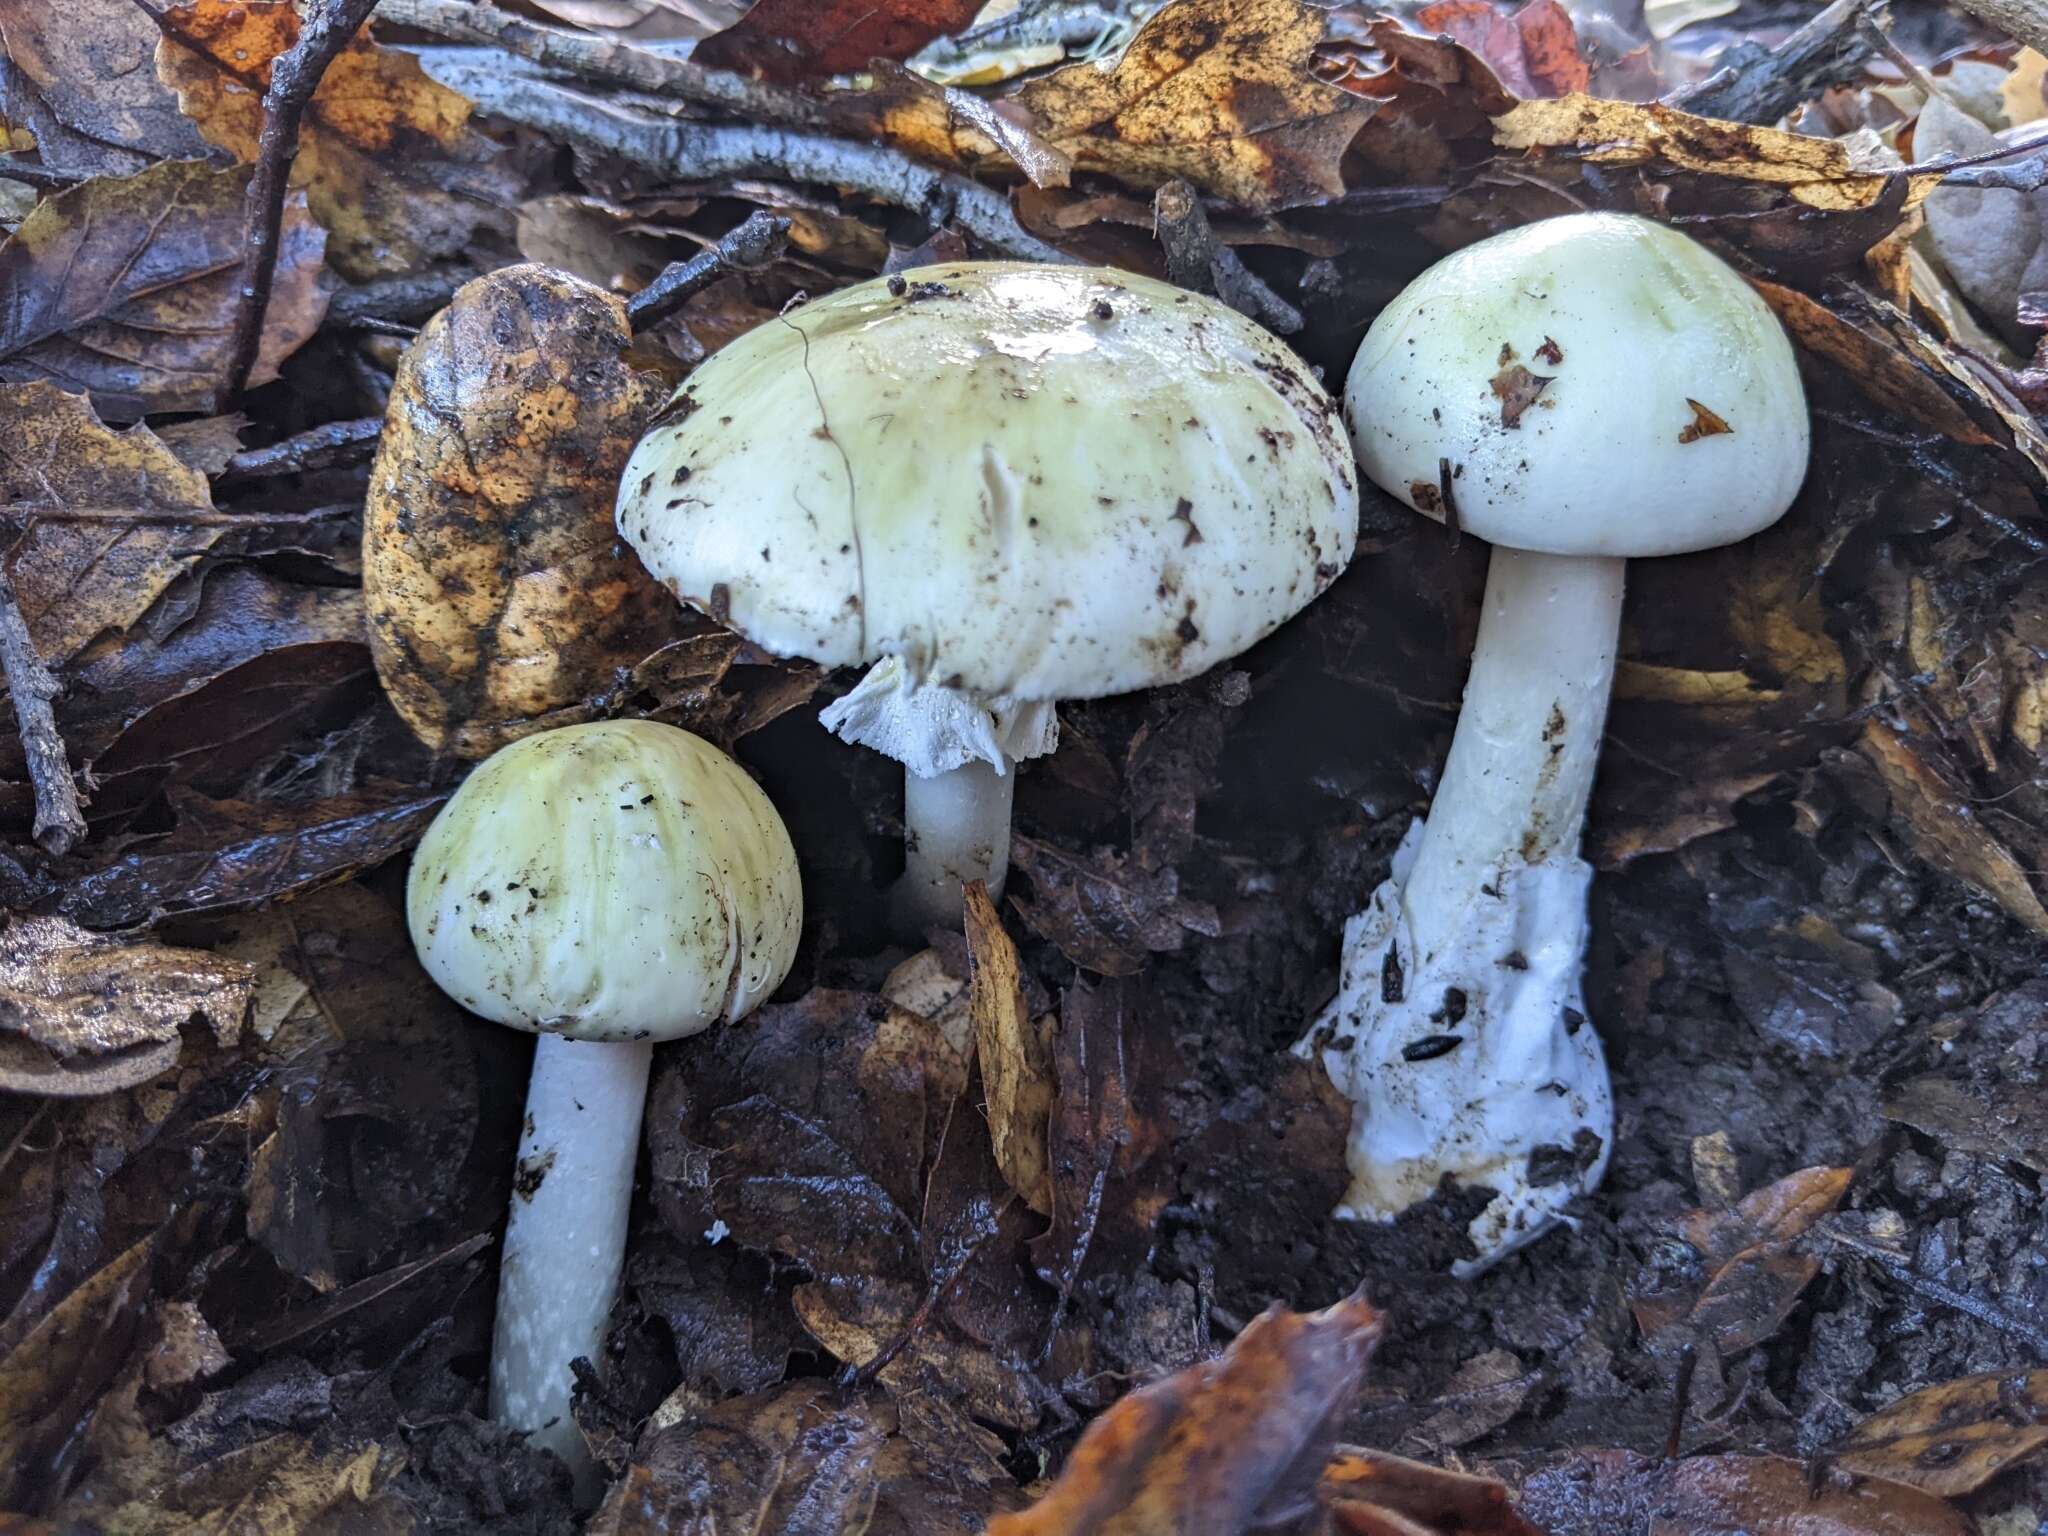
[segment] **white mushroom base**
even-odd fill
[[[1580,858],[1554,856],[1535,866],[1513,855],[1429,948],[1419,941],[1403,893],[1426,824],[1418,819],[1395,855],[1393,875],[1346,925],[1340,990],[1296,1053],[1321,1059],[1331,1080],[1355,1105],[1347,1153],[1351,1183],[1338,1216],[1384,1222],[1430,1197],[1444,1175],[1497,1192],[1467,1229],[1479,1256],[1454,1267],[1461,1278],[1477,1273],[1564,1219],[1563,1207],[1601,1180],[1612,1140],[1612,1097],[1602,1046],[1586,1015],[1581,979],[1592,868]]]
[[[493,1420],[530,1431],[530,1443],[556,1452],[572,1469],[580,1496],[590,1500],[602,1489],[597,1470],[570,1412],[573,1359],[582,1356],[601,1366],[604,1336],[621,1273],[652,1048],[652,1042],[577,1041],[542,1033],[537,1044],[502,1262],[491,1370],[490,1412]]]

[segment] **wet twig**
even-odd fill
[[[728,273],[762,267],[775,260],[786,246],[790,221],[759,210],[719,240],[713,248],[685,261],[671,264],[627,303],[628,319],[634,331],[642,331],[681,308],[688,299]]]
[[[1882,10],[1883,0],[1835,0],[1780,44],[1769,48],[1748,40],[1734,45],[1723,54],[1721,65],[1711,74],[1667,98],[1668,104],[1689,113],[1749,124],[1770,124],[1828,87],[1854,81],[1876,49],[1867,30]]]
[[[355,329],[380,328],[394,323],[422,321],[448,303],[458,287],[480,274],[467,266],[387,278],[338,290],[329,304],[326,321]]]
[[[246,450],[231,456],[222,470],[222,479],[239,479],[300,473],[312,470],[330,468],[368,458],[382,430],[382,417],[367,417],[333,422],[293,435],[264,447]]]
[[[245,197],[245,249],[241,284],[228,351],[223,398],[241,392],[256,359],[273,284],[289,174],[296,157],[303,115],[327,68],[366,22],[377,0],[322,0],[305,20],[295,45],[274,61],[264,98],[258,154]]]
[[[766,177],[836,186],[920,214],[935,228],[951,223],[999,253],[1021,259],[1072,264],[1076,258],[1024,230],[1004,193],[963,176],[936,170],[886,146],[825,138],[794,130],[753,125],[707,125],[654,116],[627,102],[601,101],[546,80],[485,65],[446,64],[435,72],[443,83],[468,97],[483,112],[555,136],[583,149],[614,155],[672,179],[698,181]]]
[[[361,503],[325,505],[295,512],[213,512],[178,509],[155,510],[150,508],[54,506],[43,503],[0,503],[0,521],[63,524],[118,524],[130,527],[161,526],[232,528],[257,528],[334,521],[361,514]]]
[[[0,561],[0,663],[11,695],[35,803],[33,839],[53,857],[61,857],[85,837],[87,829],[62,738],[57,729],[52,705],[63,689],[40,656],[21,611],[10,573]]]
[[[1212,295],[1278,334],[1289,335],[1301,331],[1304,321],[1301,312],[1278,295],[1243,262],[1236,252],[1216,237],[1193,186],[1178,179],[1160,187],[1153,200],[1155,230],[1164,251],[1170,280],[1180,287]]]
[[[1907,1289],[2020,1340],[2038,1354],[2048,1354],[2048,1331],[2014,1316],[1992,1303],[1917,1272],[1907,1260],[1879,1245],[1839,1229],[1829,1234],[1836,1243],[1872,1263]]]

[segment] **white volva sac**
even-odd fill
[[[1563,216],[1480,242],[1435,264],[1373,323],[1347,381],[1346,416],[1362,468],[1376,483],[1430,517],[1445,518],[1447,493],[1460,527],[1495,543],[1464,706],[1433,806],[1400,847],[1390,879],[1346,928],[1340,992],[1302,1044],[1355,1104],[1344,1215],[1385,1220],[1430,1196],[1444,1175],[1496,1192],[1469,1228],[1478,1256],[1458,1269],[1470,1274],[1541,1234],[1604,1173],[1614,1126],[1608,1070],[1580,990],[1592,869],[1577,856],[1614,669],[1626,558],[1672,554],[1738,541],[1779,519],[1805,476],[1809,426],[1792,348],[1775,319],[1734,270],[1684,236],[1630,215]]]
[[[906,763],[912,916],[957,923],[961,880],[1001,876],[1015,761],[1053,746],[1055,701],[1099,697],[1194,676],[1255,643],[1321,592],[1349,560],[1355,539],[1356,486],[1334,403],[1282,344],[1224,305],[1126,272],[1013,263],[954,263],[861,284],[792,311],[728,345],[695,372],[636,451],[622,478],[618,525],[649,569],[682,597],[774,653],[876,669],[827,719],[834,729]]]
[[[773,804],[735,762],[699,738],[664,724],[620,721],[575,726],[531,736],[501,750],[474,771],[427,830],[408,881],[408,919],[421,962],[441,988],[483,1018],[539,1033],[502,1266],[492,1365],[492,1414],[563,1456],[587,1489],[594,1470],[569,1413],[573,1358],[597,1360],[621,1268],[652,1045],[744,1017],[779,986],[794,960],[803,914],[795,852]]]

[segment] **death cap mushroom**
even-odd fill
[[[626,465],[618,508],[618,527],[652,572],[683,598],[776,654],[874,670],[824,717],[829,727],[906,763],[912,880],[924,882],[921,916],[958,921],[958,882],[978,876],[1001,883],[1014,763],[1055,745],[1055,701],[1106,696],[1192,677],[1248,648],[1319,594],[1350,560],[1356,532],[1355,471],[1334,403],[1281,342],[1213,300],[1121,271],[988,261],[929,267],[854,286],[768,322],[716,354],[684,386]]]

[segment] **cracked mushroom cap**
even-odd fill
[[[506,746],[475,769],[431,824],[416,853],[407,884],[408,919],[418,957],[437,985],[471,1012],[505,1025],[583,1040],[675,1040],[744,1016],[775,990],[792,966],[801,929],[802,894],[794,851],[783,822],[765,794],[733,759],[689,732],[651,721],[607,721],[546,731]]]
[[[1289,350],[1250,321],[1212,300],[1118,270],[969,261],[923,268],[848,288],[765,324],[717,352],[680,390],[628,462],[621,482],[617,525],[650,570],[681,597],[771,651],[841,667],[900,656],[918,680],[1025,700],[1098,697],[1193,676],[1247,649],[1318,595],[1350,560],[1357,528],[1354,471],[1334,403]]]
[[[1460,528],[1507,547],[1561,555],[1658,556],[1734,543],[1776,522],[1796,495],[1808,462],[1809,420],[1792,348],[1777,319],[1736,271],[1687,236],[1636,216],[1592,212],[1558,217],[1483,240],[1437,262],[1407,287],[1374,321],[1349,374],[1344,409],[1361,468],[1376,484],[1428,516],[1444,521],[1445,464]]]

